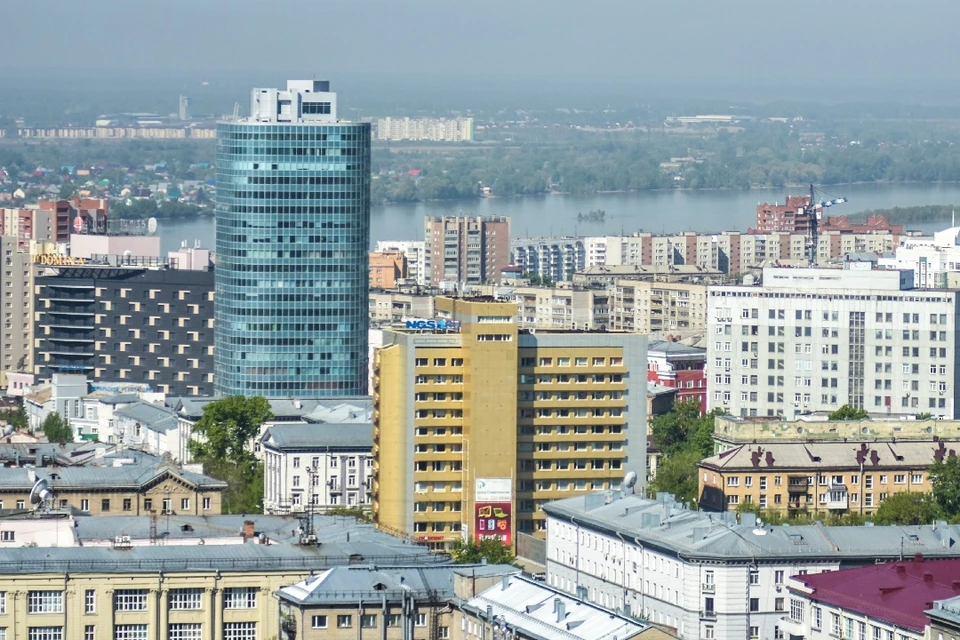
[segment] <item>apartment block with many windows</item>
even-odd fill
[[[375,361],[373,514],[377,522],[442,548],[466,535],[477,538],[493,535],[510,544],[516,532],[542,533],[545,522],[540,507],[546,501],[598,489],[617,487],[628,468],[645,478],[646,422],[646,336],[617,333],[518,331],[515,304],[484,299],[440,298],[436,302],[436,312],[446,327],[426,330],[387,330]]]
[[[958,365],[956,332],[958,292],[914,290],[912,271],[870,270],[868,265],[850,263],[846,269],[802,268],[765,268],[761,285],[711,286],[708,293],[707,356],[708,408],[721,408],[738,417],[782,416],[790,420],[807,413],[831,411],[845,404],[877,414],[910,415],[927,412],[938,418],[956,418]]]
[[[108,381],[145,383],[156,391],[174,395],[213,395],[213,317],[214,273],[209,271],[99,265],[56,267],[36,279],[35,347],[34,369],[38,382],[49,381],[55,372],[83,373],[93,381]]]

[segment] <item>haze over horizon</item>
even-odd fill
[[[570,90],[608,80],[653,80],[664,86],[722,86],[729,81],[742,85],[826,87],[821,99],[857,100],[860,88],[877,87],[903,99],[900,91],[953,89],[944,86],[960,62],[953,31],[960,5],[940,0],[905,4],[891,0],[808,1],[799,12],[794,5],[778,5],[762,0],[740,0],[734,4],[700,0],[666,3],[605,0],[591,4],[572,0],[532,3],[491,0],[482,4],[455,5],[439,0],[421,0],[403,5],[382,0],[329,0],[321,4],[297,0],[277,0],[269,5],[248,0],[173,1],[160,5],[113,0],[33,2],[14,0],[5,7],[17,29],[8,29],[0,74],[10,77],[103,71],[165,75],[206,71],[260,78],[307,76],[338,78],[361,74],[407,77],[451,76],[479,80],[539,77],[559,82],[569,78]],[[84,34],[80,37],[48,37],[38,46],[38,34]]]

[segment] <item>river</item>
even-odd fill
[[[513,238],[570,234],[582,236],[617,235],[641,230],[662,233],[692,231],[703,232],[746,229],[755,223],[756,205],[760,202],[782,202],[789,193],[784,189],[756,189],[747,191],[667,191],[597,194],[585,196],[554,195],[516,198],[494,198],[465,202],[430,202],[406,205],[392,204],[373,208],[371,214],[371,240],[392,239],[422,239],[424,216],[457,215],[510,216]],[[849,202],[828,210],[830,215],[850,215],[870,209],[928,205],[960,204],[960,184],[857,184],[829,188],[829,197],[849,197]],[[214,221],[210,216],[188,220],[160,222],[162,251],[173,250],[186,240],[191,246],[196,240],[204,247],[215,248]],[[602,208],[606,213],[604,222],[578,222],[576,214]],[[930,233],[947,225],[941,222],[933,221],[908,226]],[[789,195],[802,195],[803,189],[791,189]]]

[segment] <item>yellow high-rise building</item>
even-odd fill
[[[625,473],[632,470],[645,479],[646,433],[646,337],[634,334],[578,331],[518,331],[515,303],[484,298],[458,299],[437,297],[435,320],[408,323],[405,329],[384,330],[384,345],[375,356],[374,391],[374,449],[373,514],[380,526],[401,531],[441,549],[462,538],[496,537],[512,545],[517,532],[542,533],[546,521],[539,508],[542,503],[590,491],[618,488]]]

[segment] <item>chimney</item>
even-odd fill
[[[486,609],[486,613],[487,619],[488,621],[493,619],[493,609],[492,605],[487,605]]]
[[[245,520],[243,524],[242,536],[244,541],[246,541],[254,537],[255,537],[255,522],[251,520]]]
[[[933,576],[932,572],[924,572],[923,577],[924,582],[932,582],[933,580]]]
[[[955,591],[960,592],[960,579],[956,580],[953,580],[951,584],[951,588]]]
[[[558,624],[563,622],[566,616],[565,607],[565,603],[558,598],[555,601],[555,605],[557,616],[556,620]]]
[[[509,586],[510,580],[510,576],[505,574],[502,578],[502,585],[501,583],[502,590],[507,590]]]
[[[923,562],[924,560],[923,554],[919,552],[915,554],[914,559],[915,562]]]
[[[906,570],[905,566],[901,564],[897,564],[895,567],[895,570],[897,574],[903,574],[907,571]]]

